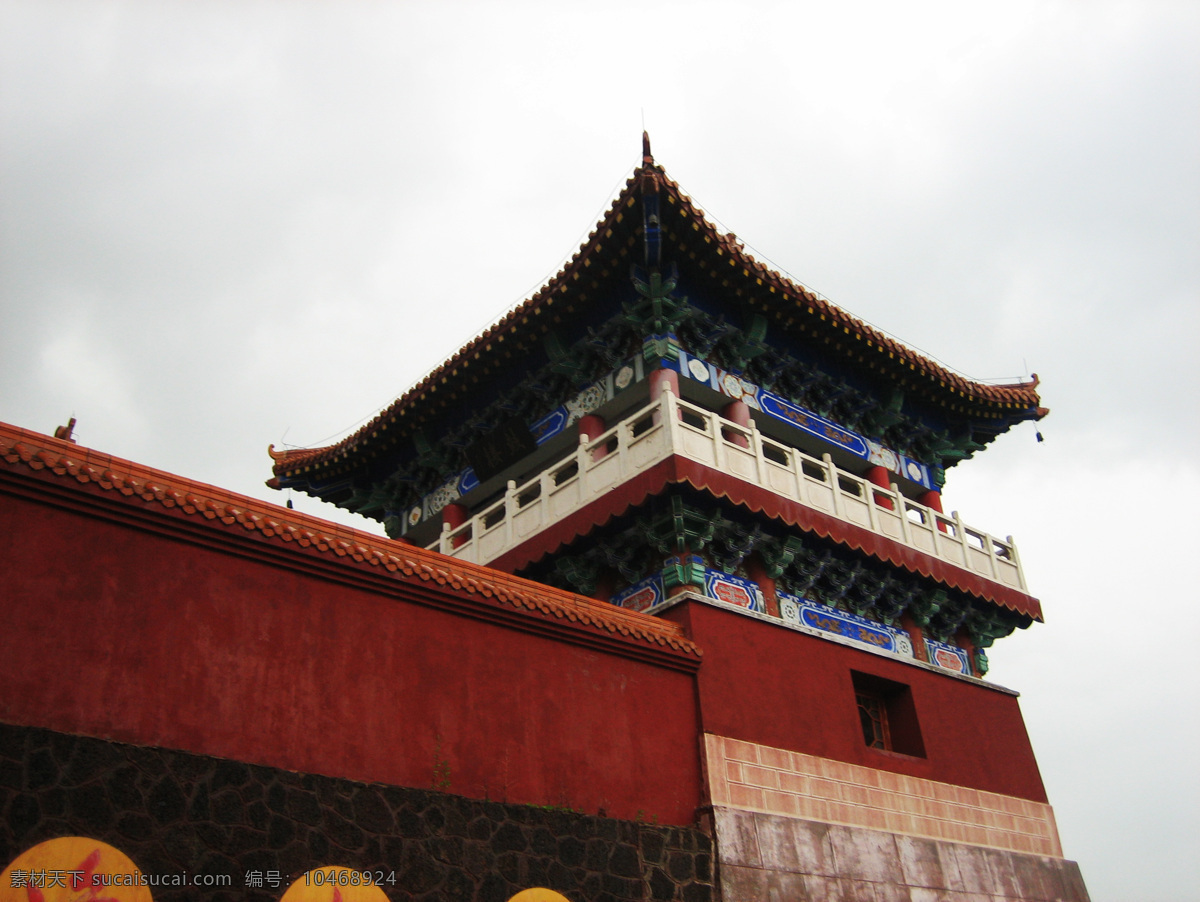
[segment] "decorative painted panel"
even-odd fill
[[[636,583],[625,590],[614,595],[611,600],[613,604],[633,610],[641,612],[652,610],[665,601],[666,597],[662,578],[660,574],[653,575]]]
[[[925,642],[929,655],[931,663],[948,670],[964,674],[971,675],[971,669],[968,654],[964,649],[926,637]]]
[[[752,580],[711,569],[705,569],[705,594],[712,598],[756,612],[765,613],[765,601],[759,587]]]
[[[781,617],[787,622],[834,634],[871,647],[910,657],[914,655],[911,640],[905,631],[843,611],[785,592],[778,592]]]
[[[449,504],[455,501],[466,492],[465,486],[470,484],[472,488],[478,483],[473,470],[469,468],[453,476],[436,489],[423,497],[419,506],[413,508],[409,515],[409,527],[413,526],[425,519],[438,513]]]
[[[563,404],[534,423],[530,428],[538,444],[542,444],[561,433],[585,415],[593,412],[614,396],[615,372],[608,375],[587,386]]]

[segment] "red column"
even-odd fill
[[[891,488],[890,471],[884,467],[876,465],[869,468],[866,474],[867,480],[877,486],[887,489]],[[874,500],[877,505],[888,510],[895,510],[895,505],[891,497],[875,493]]]
[[[767,613],[772,616],[780,617],[776,580],[768,575],[765,567],[756,553],[747,558],[745,563],[747,575],[756,583],[763,594]]]
[[[662,393],[664,383],[669,384],[673,393],[678,399],[679,395],[679,374],[673,370],[661,368],[652,372],[649,377],[650,383],[650,397],[652,401],[658,400]]]
[[[965,630],[959,630],[955,637],[956,643],[959,647],[966,651],[969,663],[969,674],[976,677],[983,677],[978,671],[976,665],[975,646]]]
[[[923,631],[912,616],[906,611],[900,618],[901,627],[908,633],[913,646],[915,659],[929,663],[930,659],[927,647],[925,643]]]
[[[441,511],[442,515],[443,529],[447,524],[453,530],[467,522],[470,516],[469,509],[464,505],[456,503],[449,503]],[[465,540],[465,536],[457,536],[452,540],[451,547],[456,548],[463,544]]]
[[[604,433],[607,427],[603,418],[593,414],[588,414],[581,417],[577,424],[579,435],[587,438],[589,442],[595,439]],[[607,448],[601,447],[592,450],[592,457],[593,461],[599,460],[607,454]]]
[[[736,400],[724,406],[720,412],[722,417],[740,426],[749,428],[751,421],[750,408],[744,401]],[[743,448],[750,448],[749,438],[742,433],[722,428],[722,435],[726,440]]]
[[[940,492],[936,490],[929,490],[922,495],[919,499],[920,503],[930,508],[938,513],[944,513],[942,505]],[[937,522],[939,530],[943,532],[948,532],[947,527],[939,519]]]
[[[679,374],[672,370],[661,368],[649,374],[650,388],[650,401],[657,401],[662,397],[664,385],[669,385],[672,393],[678,400],[679,396]],[[653,421],[657,424],[659,413],[655,412]],[[683,413],[679,412],[680,418]]]

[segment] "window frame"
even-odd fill
[[[909,685],[865,672],[851,670],[851,680],[854,694],[856,719],[865,747],[877,752],[923,759],[927,757],[925,744],[912,691]],[[868,718],[873,726],[868,736]]]

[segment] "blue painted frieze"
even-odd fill
[[[904,656],[913,657],[913,649],[910,637],[905,631],[843,611],[785,592],[778,592],[781,617],[787,622],[840,636],[851,641]]]

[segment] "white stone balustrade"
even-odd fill
[[[880,535],[1022,592],[1027,587],[1012,537],[1002,540],[964,524],[956,511],[948,516],[904,497],[894,483],[888,490],[835,466],[829,454],[816,458],[762,435],[753,424],[745,428],[676,397],[667,389],[660,398],[635,412],[592,441],[581,436],[577,452],[545,469],[538,477],[519,486],[510,480],[503,496],[455,529],[447,525],[431,549],[480,564],[487,564],[606,493],[671,456],[678,455]],[[748,448],[733,439],[744,436]]]

